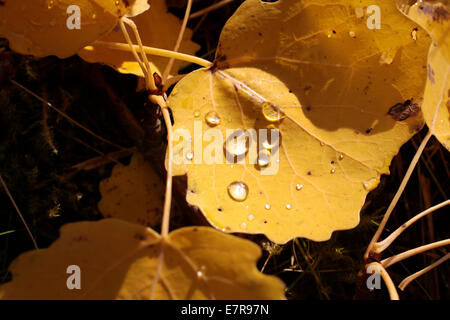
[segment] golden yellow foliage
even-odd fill
[[[224,234],[207,227],[191,227],[179,229],[173,232],[163,241],[157,233],[150,229],[115,219],[106,219],[96,222],[82,222],[63,225],[60,238],[47,249],[27,252],[18,257],[11,265],[12,281],[0,286],[0,296],[4,299],[189,299],[284,299],[284,284],[276,277],[264,275],[257,270],[255,264],[261,253],[260,248],[252,242]],[[65,284],[70,275],[65,272],[70,265],[80,266],[81,274],[81,290],[69,290]],[[164,249],[164,255],[159,254]]]
[[[450,151],[450,76],[450,11],[448,5],[440,2],[435,3],[419,2],[412,6],[402,8],[409,17],[422,26],[429,32],[433,40],[428,57],[428,74],[427,81],[422,108],[425,120],[430,130],[445,147]]]
[[[181,21],[175,16],[169,13],[164,0],[151,1],[151,9],[132,19],[140,31],[142,40],[144,46],[156,47],[164,49],[172,50],[175,45],[178,33],[181,27]],[[138,63],[130,52],[110,49],[95,43],[86,47],[78,53],[80,57],[89,62],[98,62],[106,64],[112,67],[121,73],[134,74],[143,77],[142,71]],[[190,29],[186,29],[180,48],[181,53],[194,54],[200,48],[197,44],[191,41],[192,32]],[[124,36],[119,28],[116,28],[99,40],[106,42],[112,42],[125,43]],[[153,71],[161,74],[169,59],[162,57],[151,57],[150,62]],[[176,61],[173,66],[171,74],[177,74],[179,68],[183,65],[183,61]]]
[[[116,24],[119,18],[126,14],[132,7],[135,11],[135,0],[120,1],[100,0],[81,0],[76,2],[69,0],[34,0],[29,2],[19,1],[6,1],[0,8],[0,36],[8,39],[13,50],[22,54],[29,54],[39,57],[55,55],[61,58],[66,58],[76,53],[85,46],[110,32]],[[81,29],[68,29],[67,20],[75,11],[67,9],[74,5],[79,6]],[[138,12],[143,10],[142,0],[138,0],[139,8]]]
[[[102,198],[98,205],[100,211],[104,217],[111,217],[150,227],[154,227],[160,224],[162,216],[162,210],[164,202],[164,196],[165,184],[150,165],[145,161],[143,156],[139,153],[135,153],[132,158],[131,163],[127,166],[117,164],[114,168],[110,178],[103,180],[100,184],[100,191]]]
[[[199,160],[207,154],[225,157],[223,149],[214,150],[205,142],[187,157],[183,155],[186,164],[177,168],[176,174],[188,174],[188,202],[199,207],[212,225],[228,232],[263,233],[276,243],[283,243],[298,236],[316,240],[328,240],[333,231],[355,227],[359,221],[359,213],[368,193],[378,185],[381,174],[389,173],[389,164],[401,145],[424,125],[421,113],[399,122],[388,114],[391,107],[408,99],[421,101],[426,80],[426,55],[430,42],[429,36],[415,24],[402,15],[391,1],[368,1],[280,0],[274,3],[247,0],[228,21],[221,35],[215,65],[211,70],[204,69],[193,72],[178,83],[168,100],[168,104],[174,112],[175,130],[187,129],[191,134],[198,130],[200,138],[213,126],[224,139],[230,135],[225,130],[278,128],[281,138],[279,151],[261,146],[256,153],[251,147],[244,146],[245,162],[234,164],[209,164]],[[367,8],[376,4],[381,10],[381,29],[368,29],[368,21],[373,17]],[[279,157],[279,162],[254,166],[251,158],[261,157],[261,153]],[[175,157],[179,156],[180,146],[192,144],[182,138],[175,141]],[[263,174],[272,168],[276,169],[274,175]],[[211,114],[217,120],[210,124]],[[416,37],[410,35],[417,28]]]

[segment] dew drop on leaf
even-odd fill
[[[231,183],[228,187],[228,192],[230,196],[233,200],[241,202],[245,200],[246,200],[247,197],[249,192],[248,186],[244,183],[240,181],[236,181]]]
[[[206,123],[211,127],[213,127],[219,125],[221,120],[217,112],[213,111],[211,111],[206,114],[205,119]]]
[[[265,209],[269,210],[271,208],[270,204],[266,204],[265,207]]]
[[[247,217],[249,221],[253,221],[254,219],[254,215],[253,214],[249,214],[251,215],[247,215],[249,216]]]
[[[193,152],[192,151],[188,151],[190,152],[187,152],[186,157],[187,160],[192,160],[194,156]]]
[[[335,167],[334,169],[333,167],[330,171],[331,174],[334,174],[336,171]]]
[[[303,188],[303,185],[299,184],[296,185],[296,190],[299,191]]]
[[[339,156],[339,160],[343,160],[344,158],[344,154],[340,154]]]
[[[199,110],[195,110],[194,113],[194,117],[198,118],[200,115],[200,111]]]
[[[258,166],[261,168],[267,167],[270,163],[271,152],[269,150],[265,149],[259,152],[258,158],[257,163],[258,161]]]
[[[274,122],[280,121],[284,117],[284,113],[272,103],[265,101],[267,102],[262,103],[262,109],[261,109],[264,116],[267,121]]]
[[[291,204],[286,204],[286,209],[290,210],[292,208]]]

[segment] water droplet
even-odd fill
[[[303,188],[303,185],[299,184],[296,185],[296,190],[299,191]]]
[[[244,229],[246,229],[247,225],[245,222],[242,222],[241,224],[241,228]]]
[[[247,215],[249,216],[247,217],[249,221],[253,221],[255,217],[254,216],[253,214],[249,214],[251,215]]]
[[[268,209],[272,209],[271,208],[270,204],[266,204],[265,207],[265,209],[270,210]]]
[[[280,108],[271,103],[266,101],[267,102],[262,103],[262,112],[267,121],[274,122],[275,122],[279,121],[285,117],[284,113],[280,110]]]
[[[186,159],[190,161],[194,158],[194,153],[191,151],[190,151],[186,153]]]
[[[367,181],[364,181],[363,184],[364,188],[368,191],[370,191],[376,188],[378,184],[379,180],[377,178],[373,178]]]
[[[224,228],[221,229],[222,232],[226,232],[226,229]]]
[[[116,6],[119,6],[120,5],[120,1],[118,0],[116,0],[115,3]]]
[[[334,169],[333,167],[330,171],[331,174],[334,174],[336,171],[335,167]]]
[[[249,141],[248,136],[247,137],[243,131],[241,136],[239,136],[229,137],[233,139],[229,141],[228,140],[228,145],[227,147],[227,142],[224,143],[224,148],[225,154],[229,153],[227,154],[234,156],[240,157],[244,155],[248,152],[249,148],[248,145]]]
[[[198,279],[202,279],[204,277],[204,273],[201,271],[197,271],[197,277]]]
[[[206,114],[205,119],[206,123],[211,127],[212,127],[216,126],[220,124],[220,120],[221,120],[217,112],[213,111],[211,111]]]
[[[291,204],[286,204],[286,209],[290,210],[292,208]]]
[[[53,8],[54,6],[54,2],[55,1],[51,0],[47,2],[47,7],[49,10]]]
[[[267,167],[270,163],[271,152],[269,150],[265,149],[264,149],[259,152],[257,163],[258,161],[258,165],[260,168]]]
[[[248,186],[244,183],[240,181],[236,181],[231,183],[228,187],[228,192],[230,196],[233,200],[241,202],[245,200],[246,200],[247,197],[249,192]]]
[[[343,160],[344,158],[344,154],[340,154],[339,156],[339,160]]]
[[[350,37],[355,38],[356,38],[356,33],[354,31],[350,31],[349,34]]]
[[[96,19],[97,16],[94,12],[91,17],[92,19]]]
[[[325,143],[321,141],[320,140],[320,145],[323,146],[325,145]]]
[[[195,110],[194,113],[194,117],[198,118],[200,115],[201,114],[199,110]]]
[[[395,52],[394,54],[391,52],[387,51],[383,51],[380,57],[379,62],[381,65],[386,64],[391,65],[393,61],[395,56]]]

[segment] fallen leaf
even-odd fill
[[[433,44],[430,47],[428,58],[428,69],[427,81],[422,109],[427,125],[435,137],[450,151],[450,76],[450,11],[448,5],[440,2],[435,3],[421,2],[417,2],[414,6],[402,8],[409,18],[421,25],[429,32],[433,40]]]
[[[175,167],[175,174],[188,174],[187,202],[199,207],[212,225],[227,232],[262,233],[276,243],[284,243],[296,237],[305,237],[316,241],[329,240],[332,231],[353,228],[358,224],[360,210],[368,193],[379,185],[380,175],[389,173],[389,164],[402,145],[424,125],[421,112],[401,122],[387,114],[392,106],[410,99],[421,101],[426,79],[426,53],[431,41],[425,32],[399,12],[392,1],[312,1],[281,0],[272,3],[255,0],[247,0],[227,22],[221,35],[214,67],[193,72],[179,82],[167,101],[174,114],[175,160],[183,163]],[[263,160],[271,151],[253,139],[250,146],[244,146],[245,163],[226,164],[222,147],[212,150],[217,138],[221,147],[235,130],[264,129],[279,129],[281,145],[278,150],[272,150],[271,163],[268,167],[253,164],[257,156]],[[372,5],[378,5],[381,11],[381,29],[368,29],[367,20],[371,18],[366,9]],[[204,158],[206,154],[217,155],[222,164]],[[213,113],[220,121],[211,126],[208,119]],[[193,141],[184,138],[181,129],[189,132]],[[411,32],[416,27],[419,37],[412,39]],[[260,143],[264,141],[259,133],[255,132]],[[211,128],[216,129],[216,137],[212,137]],[[278,153],[279,162],[273,161]]]
[[[181,21],[175,16],[168,12],[166,4],[164,0],[155,0],[151,2],[151,9],[140,15],[132,19],[137,26],[144,46],[155,47],[163,49],[173,50],[181,27]],[[142,71],[131,53],[126,51],[114,50],[94,43],[79,52],[80,57],[89,62],[94,63],[103,63],[112,67],[121,73],[132,74],[143,77]],[[186,29],[179,51],[188,54],[194,54],[200,48],[197,44],[191,41],[192,32],[190,29]],[[106,42],[112,42],[125,43],[125,39],[120,28],[116,27],[108,34],[99,40]],[[149,60],[153,72],[162,73],[168,61],[168,58],[152,56]],[[177,74],[179,68],[185,63],[182,61],[175,61],[171,74]],[[130,35],[133,33],[129,30]]]
[[[260,273],[255,264],[261,253],[260,247],[250,241],[224,234],[207,227],[190,227],[179,229],[173,232],[164,241],[154,230],[115,219],[106,219],[96,222],[81,222],[64,225],[61,229],[61,237],[47,249],[30,251],[19,256],[10,266],[12,281],[0,286],[0,298],[9,299],[158,299],[284,299],[284,285],[278,278]],[[79,266],[81,273],[81,290],[68,290],[66,283],[70,275],[65,272],[70,265]],[[161,257],[162,267],[159,272],[158,264]],[[159,254],[163,248],[164,255]]]
[[[77,53],[82,48],[106,34],[112,30],[121,16],[125,15],[136,0],[122,0],[118,1],[102,0],[80,0],[75,3],[71,0],[35,0],[26,2],[22,1],[7,0],[0,8],[0,36],[9,39],[11,49],[22,54],[28,54],[40,57],[55,55],[62,59]],[[73,10],[68,13],[69,7],[74,5],[80,7],[80,29],[69,29],[67,25],[68,18],[73,14]]]
[[[111,217],[150,227],[155,227],[160,224],[162,216],[162,211],[164,203],[165,184],[151,166],[145,161],[143,156],[139,153],[135,153],[132,158],[130,164],[126,166],[119,164],[115,166],[110,177],[100,182],[100,191],[102,198],[98,205],[100,212],[107,218]]]

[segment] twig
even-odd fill
[[[185,12],[184,18],[178,36],[173,52],[178,52],[180,46],[184,35],[189,17],[191,11],[193,0],[188,0],[187,6]],[[162,84],[164,85],[168,77],[173,65],[175,58],[172,57],[167,64],[162,76]]]
[[[99,140],[103,142],[113,146],[119,149],[124,150],[125,148],[110,141],[96,134],[89,129],[70,117],[66,114],[55,107],[49,102],[44,99],[25,87],[20,84],[14,80],[10,80],[10,82],[19,87],[40,101],[44,103],[53,110],[65,118],[70,122],[85,131]]]
[[[28,225],[25,220],[13,197],[12,196],[4,180],[3,179],[1,173],[0,176],[0,181],[5,191],[13,205],[17,213],[25,227],[32,241],[35,248],[35,249],[39,249],[37,243],[28,226]]]
[[[234,1],[235,0],[223,0],[219,2],[212,5],[208,7],[198,11],[190,15],[189,19],[192,19],[197,18],[207,13],[220,8]]]

